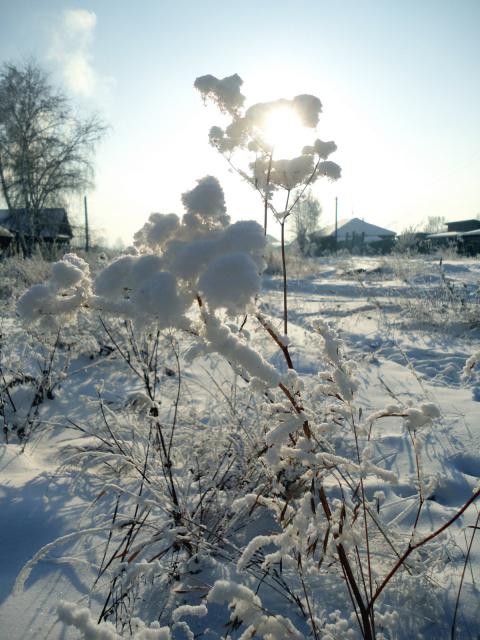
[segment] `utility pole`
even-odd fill
[[[338,197],[335,197],[335,253],[337,253],[338,247]]]
[[[90,246],[88,218],[87,197],[85,194],[84,198],[84,202],[85,224],[85,251],[89,253]]]

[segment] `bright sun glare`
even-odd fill
[[[263,129],[266,142],[273,146],[275,158],[291,158],[300,154],[303,147],[307,144],[311,144],[311,133],[303,125],[298,115],[292,108],[284,107],[280,107],[270,113]]]

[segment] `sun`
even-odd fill
[[[310,142],[309,133],[301,121],[299,116],[294,109],[286,106],[282,106],[274,109],[268,115],[262,129],[263,136],[266,142],[274,148],[274,155],[276,159],[285,158],[291,158],[299,155],[303,147]]]

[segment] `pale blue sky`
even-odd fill
[[[451,219],[471,217],[480,212],[480,46],[479,42],[480,0],[442,0],[312,1],[182,2],[110,0],[72,3],[61,0],[0,0],[0,61],[15,61],[30,55],[53,71],[55,81],[64,82],[81,109],[99,109],[113,128],[97,156],[97,188],[88,197],[95,226],[104,228],[112,242],[120,235],[127,242],[152,211],[181,211],[179,195],[206,173],[217,175],[224,185],[230,214],[236,218],[261,218],[261,206],[255,196],[231,174],[207,141],[208,127],[222,122],[213,108],[205,108],[193,87],[194,77],[208,73],[221,77],[237,72],[244,80],[243,92],[249,103],[304,93],[317,94],[325,105],[319,128],[320,137],[337,141],[338,151],[332,158],[343,167],[343,179],[334,185],[319,181],[314,188],[323,205],[325,225],[333,219],[335,194],[339,197],[340,217],[359,216],[375,224],[401,229],[436,214]]]

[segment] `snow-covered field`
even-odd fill
[[[408,557],[376,597],[376,638],[480,638],[480,536],[473,537],[478,526],[478,500],[457,515],[480,485],[480,379],[464,365],[480,348],[480,261],[472,260],[337,257],[295,264],[289,280],[289,352],[298,377],[288,379],[311,424],[317,446],[315,467],[299,437],[274,425],[273,417],[286,411],[276,392],[262,387],[211,349],[195,354],[196,337],[180,330],[134,336],[128,323],[95,312],[58,336],[27,332],[15,314],[14,300],[21,292],[0,283],[4,292],[0,364],[1,415],[6,425],[0,450],[0,640],[121,637],[166,638],[168,626],[173,638],[360,638],[361,614],[337,553],[343,543],[365,603],[371,601],[396,562],[411,547]],[[249,344],[285,375],[285,356],[254,313],[233,322]],[[259,305],[262,318],[278,337],[283,333],[281,277],[264,277]],[[273,456],[280,439],[290,436],[290,454],[305,475],[294,474]],[[325,320],[337,331],[346,360],[333,370],[327,344],[341,344],[322,327]],[[412,548],[451,519],[453,524],[426,544]],[[333,511],[329,523],[321,508],[325,494]],[[357,387],[351,399],[352,383],[337,376],[346,370]],[[95,624],[102,611],[115,626]],[[154,385],[155,403],[150,402],[145,385]],[[30,564],[39,550],[56,541]],[[457,635],[450,635],[455,614]]]

